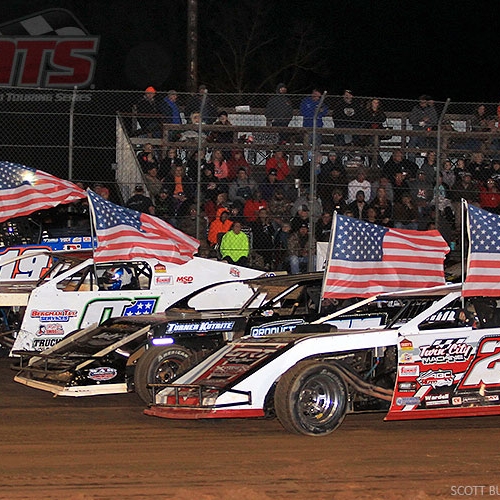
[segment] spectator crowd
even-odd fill
[[[318,153],[298,167],[291,163],[287,147],[290,135],[281,129],[288,126],[293,116],[293,109],[285,84],[280,82],[265,109],[268,127],[281,127],[264,167],[253,165],[242,145],[234,143],[227,112],[216,107],[211,101],[204,86],[185,104],[184,113],[192,124],[206,123],[228,127],[228,132],[218,131],[203,136],[204,150],[172,147],[163,152],[147,142],[137,155],[144,182],[136,186],[133,196],[125,203],[128,207],[157,216],[190,235],[201,237],[200,255],[267,270],[297,273],[305,270],[316,249],[316,241],[329,242],[334,212],[387,227],[416,230],[434,228],[437,220],[439,230],[452,247],[461,238],[461,199],[491,212],[500,213],[500,158],[485,158],[480,142],[471,140],[465,146],[471,154],[437,161],[435,141],[424,135],[410,137],[409,152],[395,147],[385,162],[380,154],[376,163],[362,149],[374,141],[370,135],[356,135],[357,129],[384,129],[387,123],[381,100],[374,98],[360,104],[351,90],[346,90],[330,110],[322,100],[322,93],[316,89],[300,103],[304,127],[316,127]],[[155,103],[155,88],[148,87],[136,108],[143,137],[161,137],[161,123],[182,124],[176,92],[171,90],[161,102]],[[409,118],[413,130],[435,130],[438,119],[432,98],[422,95],[411,111]],[[349,128],[356,133],[335,135],[333,142],[322,148],[321,133],[327,113],[331,115],[337,128]],[[484,105],[478,107],[471,120],[474,130],[490,130],[498,121],[486,115]],[[198,141],[198,131],[192,130],[185,132],[169,132],[169,142]],[[359,152],[355,158],[343,149],[347,145],[358,146]],[[311,192],[311,174],[315,177],[313,185],[317,187]],[[233,149],[224,148],[233,142]]]

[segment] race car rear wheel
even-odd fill
[[[278,382],[274,398],[276,414],[280,422],[286,430],[293,433],[314,436],[319,436],[328,434],[337,428],[344,419],[347,409],[348,391],[345,383],[334,366],[328,363],[316,361],[305,361],[297,364],[285,373]]]
[[[169,383],[186,370],[180,369],[184,362],[193,355],[193,351],[183,346],[171,345],[169,346],[156,346],[149,349],[140,357],[135,368],[134,381],[135,391],[145,403],[151,403],[153,391],[148,386],[148,384]]]

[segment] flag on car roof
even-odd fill
[[[379,293],[384,293],[420,287],[424,288],[445,284],[444,269],[444,259],[449,250],[448,245],[437,230],[424,231],[393,229],[335,214],[330,245],[330,254],[323,286],[323,298],[336,298],[369,297]]]
[[[472,205],[467,204],[467,221],[469,240],[469,253],[465,280],[462,293],[463,296],[479,296],[500,297],[500,216],[486,211]]]
[[[56,177],[48,173],[19,164],[4,161],[0,161],[0,222],[16,217],[26,216],[36,211],[49,208],[62,204],[70,203],[86,197],[85,191],[73,183]]]
[[[94,261],[99,262],[108,262],[126,260],[131,260],[135,258],[153,258],[169,263],[182,264],[192,259],[199,246],[199,241],[185,234],[157,217],[117,205],[104,199],[92,191],[88,190],[89,205],[92,211],[94,224],[96,230],[97,244],[94,254]]]

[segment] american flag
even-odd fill
[[[154,306],[156,305],[157,300],[154,298],[147,299],[136,299],[134,303],[130,306],[126,307],[123,313],[123,316],[131,316],[151,314],[154,310]]]
[[[469,296],[483,296],[496,297],[500,296],[500,216],[486,211],[472,205],[467,204],[469,243],[469,253],[466,277],[463,288],[462,295],[466,297]]]
[[[42,171],[18,164],[0,160],[0,223],[11,218],[25,216],[37,211],[59,205],[73,202],[86,197],[85,191],[69,181],[63,180]]]
[[[135,211],[115,204],[104,199],[92,191],[88,190],[89,205],[91,209],[97,238],[97,246],[94,252],[94,261],[99,262],[109,262],[139,258],[154,258],[167,263],[183,264],[191,259],[199,246],[199,241],[185,234],[157,217]]]
[[[445,284],[444,271],[444,255],[449,252],[449,247],[437,230],[423,231],[392,229],[376,225],[345,216],[335,215],[330,247],[331,251],[323,287],[323,298],[369,297],[379,293],[385,293],[419,287],[429,287]]]

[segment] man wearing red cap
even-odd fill
[[[158,138],[162,136],[162,130],[159,110],[155,99],[156,91],[154,87],[150,86],[146,88],[146,89],[143,95],[137,104],[137,117],[140,128],[139,134],[144,137],[151,137]]]

